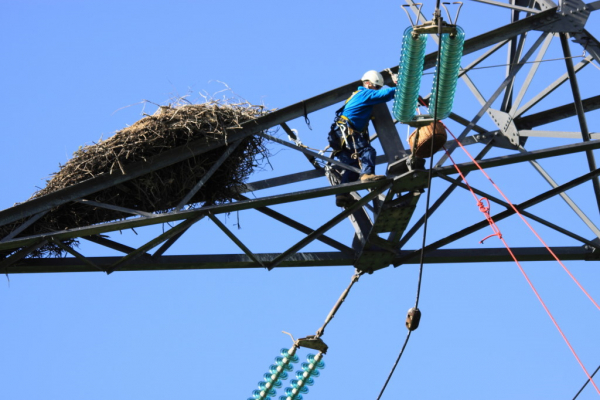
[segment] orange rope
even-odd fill
[[[448,151],[446,153],[465,184],[475,199],[480,211],[483,212],[494,233],[481,240],[480,243],[493,236],[498,236],[513,259],[537,298],[550,318],[574,356],[588,378],[598,393],[600,395],[600,390],[596,385],[592,378],[568,340],[526,273],[514,254],[503,237],[500,230],[489,213],[490,209],[490,204],[487,198],[478,199],[476,195],[470,186]],[[457,143],[498,191],[506,201],[521,218],[559,263],[580,288],[595,305],[600,309],[597,304],[553,252],[515,207],[508,199],[476,161],[456,138],[444,124],[445,129],[450,133]],[[484,206],[483,200],[487,201],[487,206]]]

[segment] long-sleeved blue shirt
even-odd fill
[[[342,114],[344,116],[348,119],[352,128],[359,131],[362,131],[366,128],[372,113],[373,107],[376,104],[387,102],[394,98],[396,88],[383,88],[379,90],[370,89],[360,86],[357,91],[346,104]]]

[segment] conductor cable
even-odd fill
[[[426,205],[424,220],[422,243],[420,255],[419,268],[419,273],[417,285],[417,289],[414,308],[410,309],[406,324],[408,329],[408,333],[397,358],[376,400],[380,400],[388,384],[391,379],[409,341],[412,331],[417,328],[420,320],[420,312],[418,308],[420,297],[423,273],[425,248],[429,215],[432,176],[433,166],[434,140],[431,140],[430,157],[427,188]],[[439,72],[441,62],[441,57],[440,57],[442,41],[442,22],[441,13],[439,8],[440,0],[437,0],[436,7],[435,16],[438,26],[438,36],[440,39],[438,42],[438,54],[436,67]],[[435,137],[437,125],[438,107],[439,102],[435,102],[433,121],[434,125],[432,135]],[[439,92],[440,79],[438,74],[436,81],[436,92]],[[418,135],[414,142],[418,144]],[[411,319],[411,310],[413,313]]]

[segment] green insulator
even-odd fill
[[[394,101],[393,112],[395,118],[402,122],[406,122],[411,121],[416,112],[424,61],[427,37],[425,34],[420,34],[416,38],[412,36],[413,27],[408,27],[404,33],[402,48],[399,65],[398,80]]]
[[[293,346],[291,350],[285,349],[281,349],[281,356],[275,358],[276,363],[269,367],[269,372],[263,375],[264,380],[258,383],[259,390],[253,391],[254,400],[270,400],[271,396],[275,396],[276,394],[275,388],[279,388],[282,387],[281,379],[285,380],[289,376],[285,370],[292,371],[293,367],[292,363],[297,363],[299,360],[295,354],[297,347]]]
[[[443,34],[440,53],[439,70],[435,72],[432,91],[429,103],[429,112],[431,116],[435,116],[440,120],[448,117],[451,113],[457,82],[463,50],[464,38],[465,34],[462,28],[456,26],[457,33],[453,38],[447,33]],[[439,85],[436,83],[439,79]]]

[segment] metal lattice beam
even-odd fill
[[[0,212],[0,225],[24,221],[0,242],[0,250],[9,253],[0,263],[0,269],[9,273],[85,271],[205,269],[363,265],[374,271],[392,264],[416,263],[419,249],[402,250],[422,225],[423,218],[411,220],[418,196],[411,203],[412,210],[391,213],[389,207],[400,204],[402,197],[427,190],[427,171],[410,163],[389,110],[383,105],[375,110],[375,130],[385,154],[377,157],[377,164],[388,164],[388,179],[383,181],[337,185],[335,169],[358,169],[301,146],[289,124],[295,119],[323,109],[344,100],[360,82],[356,81],[260,117],[228,135],[228,143],[237,143],[250,135],[259,134],[272,141],[272,145],[290,148],[306,157],[314,169],[252,182],[240,191],[240,197],[229,203],[182,210],[195,191],[176,201],[177,207],[168,213],[151,213],[83,200],[94,193],[218,148],[225,150],[219,161],[199,179],[196,188],[201,187],[235,148],[222,141],[209,146],[196,142],[167,151],[145,162],[125,166],[124,170],[100,176]],[[600,149],[599,135],[588,133],[585,113],[600,108],[600,95],[582,100],[578,90],[576,73],[599,56],[600,44],[583,29],[569,34],[575,42],[587,48],[590,54],[576,66],[572,65],[566,30],[584,23],[588,15],[581,11],[571,23],[550,1],[538,2],[540,9],[527,8],[524,3],[502,3],[490,0],[479,0],[483,3],[510,9],[511,23],[465,41],[464,55],[483,51],[459,75],[481,106],[471,115],[452,113],[450,118],[465,127],[458,139],[465,145],[485,145],[476,158],[483,168],[498,168],[530,161],[553,188],[522,203],[517,207],[523,214],[549,228],[581,243],[583,247],[559,247],[557,252],[562,259],[595,260],[596,242],[524,209],[560,194],[597,237],[599,231],[577,204],[564,193],[567,189],[596,178],[600,171],[590,164],[590,172],[559,186],[536,161],[584,152],[593,159],[592,149]],[[217,214],[251,210],[282,223],[280,227],[304,234],[289,248],[271,253],[256,254],[217,218]],[[68,207],[72,201],[124,212],[135,216],[122,220],[25,237],[21,233],[46,212],[58,206]],[[244,254],[195,255],[189,256],[165,254],[179,238],[206,215]],[[426,263],[481,262],[510,261],[509,255],[502,249],[440,249],[488,225],[486,220],[451,234],[426,247]],[[316,230],[299,221],[295,215],[281,213],[270,207],[332,196],[351,192],[357,203],[328,217]],[[550,43],[554,30],[559,31],[568,71],[528,101],[523,101]],[[527,136],[573,137],[574,132],[532,131],[533,127],[558,121],[573,116],[578,116],[580,133],[585,142],[528,151],[524,146]],[[502,48],[508,49],[509,66],[487,100],[477,86],[473,70]],[[177,222],[181,222],[137,248],[116,242],[103,235],[116,231]],[[443,166],[447,158],[442,156],[433,171],[434,177],[450,182],[450,186],[436,199],[430,214],[450,199],[456,187],[466,187],[458,180],[447,177],[456,173],[454,166]],[[571,85],[574,102],[526,116],[521,115],[534,106],[538,107],[568,79]],[[89,257],[67,246],[63,241],[81,238],[124,253],[122,257]],[[323,234],[346,218],[351,218],[355,231],[351,244]],[[71,256],[63,259],[28,259],[28,255],[48,242],[53,243]],[[532,247],[517,250],[520,260],[540,261],[551,259],[545,249]],[[514,214],[505,202],[475,188],[473,190],[508,208],[493,218],[500,220]],[[299,252],[315,240],[337,250],[328,252]],[[541,46],[520,90],[516,87],[522,68]],[[479,120],[487,113],[501,117],[493,119],[499,129],[489,132]],[[282,127],[292,140],[288,142],[263,132],[274,127]],[[511,123],[521,142],[512,146],[507,144],[508,128]],[[508,149],[510,153],[497,157],[484,159],[493,146]],[[424,67],[427,71],[435,66],[438,53],[425,55]],[[457,165],[465,174],[478,168],[472,161]],[[386,214],[406,218],[400,225],[385,220]],[[301,181],[309,189],[298,191],[288,189]],[[325,176],[333,186],[323,187],[321,178]],[[600,190],[597,183],[594,195],[600,204]],[[241,195],[252,191],[257,198],[249,199]],[[389,72],[383,72],[386,83],[391,84]],[[525,37],[533,38],[534,45],[526,45]],[[496,102],[501,103],[498,111],[491,108]],[[377,235],[390,232],[387,240]],[[525,18],[519,19],[519,12],[528,13]],[[448,142],[450,154],[456,145]],[[157,246],[153,256],[147,253]],[[390,68],[393,74],[399,67]]]

